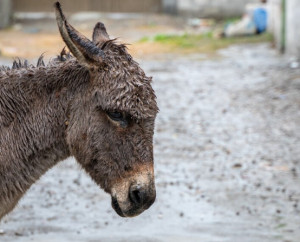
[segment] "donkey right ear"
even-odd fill
[[[60,3],[56,1],[55,6],[56,18],[59,30],[62,37],[67,46],[71,52],[77,59],[81,63],[85,65],[89,65],[98,64],[103,62],[105,57],[103,51],[99,48],[91,41],[76,30],[68,23],[62,11]]]
[[[96,44],[102,43],[106,41],[110,40],[109,36],[106,30],[105,26],[102,22],[98,22],[95,26],[94,28],[93,35],[93,43]]]

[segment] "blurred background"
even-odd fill
[[[267,1],[253,0],[221,0],[217,1],[197,0],[190,0],[186,1],[180,0],[126,0],[122,1],[114,0],[88,0],[84,1],[74,0],[62,0],[62,4],[75,23],[79,22],[79,27],[88,30],[86,22],[107,18],[114,21],[122,27],[135,19],[135,25],[146,28],[144,34],[147,38],[147,30],[156,32],[154,27],[163,27],[161,26],[173,27],[173,29],[166,29],[167,32],[174,33],[188,33],[188,28],[192,28],[193,32],[213,32],[217,26],[221,28],[235,21],[243,15],[252,15],[254,10],[258,4],[264,3],[268,13],[267,20],[268,30],[275,38],[275,43],[278,50],[285,52],[294,57],[299,58],[300,54],[299,33],[299,21],[296,20],[299,13],[299,1],[293,0],[271,0]],[[19,0],[0,0],[0,29],[19,30],[19,31],[32,34],[40,32],[48,32],[54,28],[53,21],[54,16],[52,0],[29,0],[25,1]],[[15,56],[12,50],[6,53],[6,49],[11,49],[4,40],[5,36],[1,36],[2,41],[1,46],[3,56]],[[159,29],[156,33],[163,33],[163,29]],[[128,35],[118,35],[124,38],[129,36],[129,32]],[[124,23],[123,18],[131,20]],[[237,34],[242,34],[241,29]],[[246,29],[250,26],[242,26]],[[236,30],[234,29],[234,35],[236,35]],[[243,32],[249,35],[249,32]],[[50,22],[46,26],[46,22]],[[216,19],[219,24],[216,24]],[[23,53],[18,52],[19,55]]]
[[[148,75],[153,76],[153,86],[157,95],[160,112],[157,118],[154,142],[157,200],[151,208],[136,218],[126,219],[119,217],[110,206],[110,196],[101,191],[80,168],[72,158],[62,162],[46,174],[32,187],[13,212],[0,222],[0,241],[206,241],[300,241],[300,178],[300,30],[300,0],[294,0],[82,0],[60,0],[70,24],[91,39],[93,27],[99,21],[104,23],[111,38],[118,37],[120,42],[127,43],[129,51],[140,64]],[[64,46],[56,26],[52,0],[0,0],[0,65],[11,66],[14,58],[27,59],[34,65],[41,54],[48,60],[58,55]]]

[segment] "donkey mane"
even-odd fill
[[[74,58],[69,51],[66,51],[66,47],[64,47],[60,53],[60,54],[56,56],[56,58],[50,60],[47,65],[45,65],[44,58],[44,53],[41,54],[38,59],[36,65],[31,64],[30,65],[28,60],[26,59],[22,60],[21,58],[17,57],[15,59],[11,67],[5,65],[1,65],[0,67],[0,71],[4,71],[5,72],[13,70],[24,69],[22,68],[26,69],[30,68],[30,69],[42,67],[46,67],[52,65],[58,64]],[[98,44],[100,49],[103,50],[110,49],[114,52],[126,55],[127,51],[127,45],[129,44],[121,43],[117,43],[117,38],[113,39],[111,39],[104,42],[105,43]],[[129,61],[133,60],[132,59],[130,55],[127,55]]]
[[[4,71],[5,72],[14,70],[25,69],[31,69],[35,68],[44,67],[62,62],[64,62],[74,57],[71,54],[65,50],[65,47],[64,47],[60,54],[54,59],[49,61],[50,62],[46,65],[45,66],[44,57],[44,53],[39,56],[41,57],[39,57],[36,65],[34,66],[33,64],[29,64],[29,61],[26,59],[22,60],[18,57],[14,60],[12,65],[11,67],[2,65],[1,67],[0,65],[0,71]]]

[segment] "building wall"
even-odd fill
[[[161,12],[162,0],[60,0],[60,2],[65,10],[65,11],[70,12],[90,11],[109,12],[150,12],[154,13]],[[16,12],[52,12],[54,0],[13,0],[13,10]]]
[[[0,0],[0,29],[7,27],[8,27],[11,21],[11,1],[9,0]]]
[[[269,0],[268,5],[268,31],[274,35],[276,48],[281,51],[284,51],[285,46],[284,41],[285,43],[285,37],[283,31],[284,26],[283,25],[283,17],[282,0]]]
[[[222,18],[242,16],[245,11],[245,7],[247,3],[256,3],[260,0],[177,0],[177,5],[178,13],[182,15],[198,17],[204,18],[207,17]]]
[[[270,25],[270,29],[269,27],[270,32],[274,34],[276,46],[278,50],[282,51],[288,55],[295,58],[300,59],[300,23],[299,19],[300,13],[300,0],[285,0],[285,15],[284,12],[283,0],[269,0],[270,17],[269,19]]]
[[[220,18],[241,16],[244,12],[245,6],[248,3],[259,2],[259,0],[83,0],[60,0],[61,4],[70,12],[87,11],[116,12],[163,12],[193,17],[213,17]],[[49,12],[53,10],[53,4],[54,0],[11,0],[13,3],[13,10],[17,12]]]
[[[285,50],[286,48],[286,53],[289,55],[300,59],[300,23],[299,19],[300,15],[300,1],[298,0],[287,0],[286,3],[286,45]]]
[[[162,0],[162,8],[164,13],[175,14],[177,14],[178,11],[177,0]]]

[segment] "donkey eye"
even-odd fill
[[[120,112],[107,112],[107,114],[112,120],[119,121],[123,121],[125,119],[124,115]]]
[[[107,114],[110,119],[119,123],[120,126],[124,128],[128,127],[129,123],[129,119],[130,115],[126,114],[126,113],[114,111],[110,112],[108,110]]]

